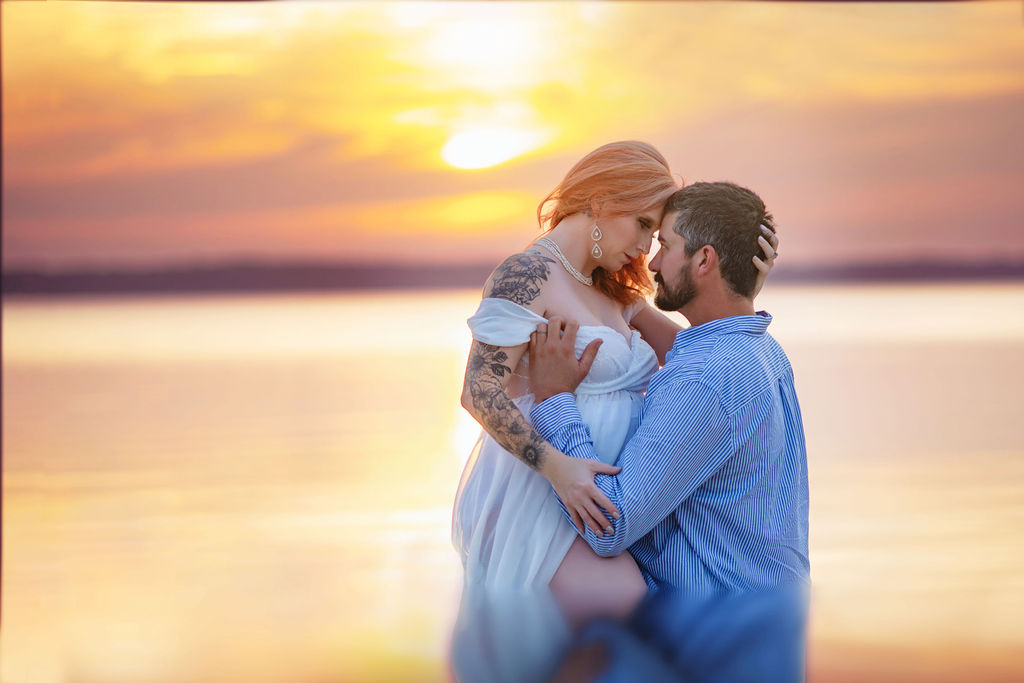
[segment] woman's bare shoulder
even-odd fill
[[[483,297],[507,299],[530,309],[542,308],[542,299],[553,268],[557,263],[555,259],[545,254],[539,249],[529,249],[507,257],[492,273],[484,286]]]

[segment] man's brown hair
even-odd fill
[[[757,238],[762,235],[761,224],[775,232],[774,220],[759,196],[747,189],[728,182],[698,182],[673,193],[666,202],[665,213],[679,212],[672,229],[686,240],[686,255],[691,256],[704,245],[711,245],[717,253],[723,278],[737,294],[747,298],[752,296],[758,272],[752,261],[753,257],[763,255]]]

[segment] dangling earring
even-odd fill
[[[603,249],[596,243],[602,239],[603,235],[596,222],[590,235],[594,243],[591,253],[594,258],[600,258],[603,254]]]

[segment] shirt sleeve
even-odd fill
[[[597,475],[594,481],[620,511],[620,518],[613,521],[614,533],[598,537],[588,526],[584,535],[589,545],[601,556],[617,555],[648,533],[723,465],[734,450],[728,418],[715,391],[698,380],[660,388],[656,394],[646,398],[641,422],[635,434],[625,445],[616,464],[623,469],[616,475]],[[536,406],[530,413],[537,431],[554,446],[571,456],[598,460],[589,430],[582,420],[570,394],[559,394]]]
[[[533,408],[530,415],[535,430],[558,450],[571,455],[570,451],[575,450],[589,443],[593,452],[593,444],[589,428],[583,420],[572,394],[567,391],[550,397]],[[584,451],[578,453],[576,457],[589,457]],[[592,459],[598,459],[595,452]]]

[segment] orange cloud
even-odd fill
[[[883,167],[895,148],[906,159],[901,174],[947,169],[944,179],[990,167],[992,157],[1013,149],[1013,132],[1024,87],[1024,54],[1019,49],[1019,14],[1009,3],[961,3],[930,5],[650,4],[321,4],[3,3],[5,263],[108,252],[135,260],[151,245],[153,256],[289,251],[381,253],[384,248],[370,236],[385,228],[403,236],[404,256],[466,249],[487,257],[519,240],[519,225],[532,230],[534,205],[579,155],[610,139],[641,138],[656,143],[689,181],[713,173],[781,187],[781,213],[807,220],[836,211],[824,198],[848,191],[862,203],[841,208],[850,221],[865,220],[887,187],[868,171],[815,200],[798,188],[836,175],[838,169]],[[454,169],[441,158],[446,142],[486,129],[512,131],[532,141],[499,166],[471,172]],[[926,126],[890,120],[889,112],[901,107],[953,112]],[[931,155],[951,140],[970,140],[969,164]],[[816,127],[819,112],[855,121],[844,129]],[[157,235],[173,228],[195,242],[179,249]],[[993,184],[1012,184],[1022,170],[1004,164]],[[988,138],[970,134],[989,113],[995,116]],[[1017,208],[1003,199],[991,221]],[[505,236],[480,245],[477,231]]]

